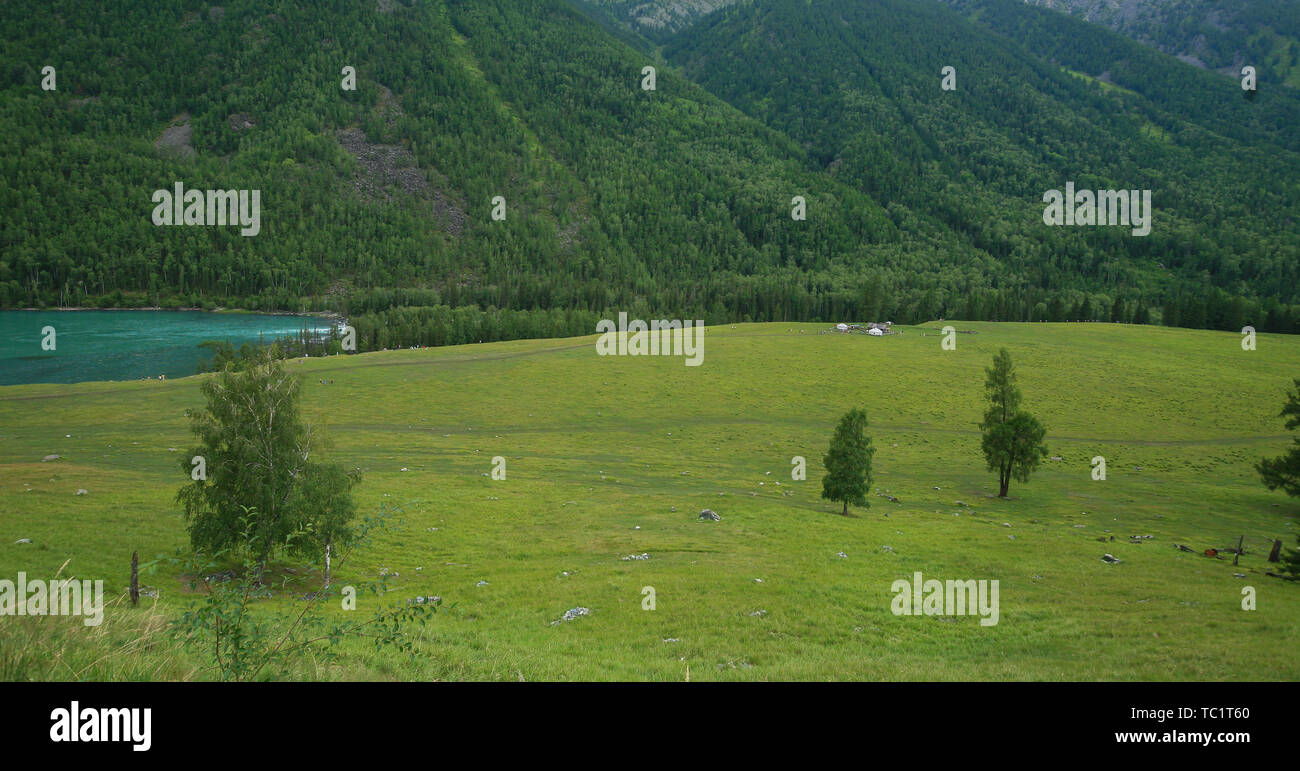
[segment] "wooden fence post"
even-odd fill
[[[129,591],[131,601],[133,606],[138,606],[140,597],[138,578],[138,552],[133,551],[131,562],[131,569]]]
[[[1244,540],[1244,535],[1239,536],[1239,540],[1233,562],[1234,567],[1238,565],[1238,561],[1241,553],[1242,547]]]

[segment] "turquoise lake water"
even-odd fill
[[[0,385],[35,383],[67,383],[98,380],[131,380],[162,375],[171,378],[194,375],[204,355],[197,346],[207,340],[227,340],[237,347],[244,342],[267,342],[308,329],[319,333],[333,326],[328,319],[306,316],[212,313],[197,311],[85,311],[0,311]],[[54,327],[54,350],[43,350],[43,327]]]

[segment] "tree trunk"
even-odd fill
[[[269,536],[267,536],[257,561],[255,583],[260,585],[265,571],[269,564],[270,560],[273,555],[273,543]]]
[[[325,590],[329,588],[331,581],[331,554],[332,538],[331,540],[327,540],[325,552],[325,562],[324,585]]]
[[[848,502],[844,501],[842,515],[847,517],[848,513]]]
[[[1008,496],[1010,476],[1008,475],[1002,475],[1000,479],[1000,488],[999,497],[1004,498]]]

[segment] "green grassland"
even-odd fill
[[[590,338],[521,341],[288,362],[305,379],[304,413],[332,435],[331,459],[365,472],[356,493],[361,511],[402,504],[403,527],[381,535],[343,569],[342,583],[398,572],[383,600],[361,596],[361,612],[418,595],[440,595],[445,608],[420,629],[414,660],[346,641],[339,663],[305,661],[283,676],[314,679],[737,680],[1294,680],[1299,678],[1300,585],[1268,577],[1262,537],[1295,542],[1297,502],[1263,488],[1251,464],[1282,452],[1291,440],[1277,415],[1300,364],[1295,337],[1262,335],[1251,352],[1231,333],[1103,324],[958,323],[957,350],[941,350],[938,321],[883,338],[821,333],[827,325],[779,323],[709,327],[703,366],[689,368],[677,357],[599,357]],[[121,602],[133,549],[145,559],[188,543],[174,493],[186,481],[179,460],[191,445],[183,410],[200,405],[199,379],[0,387],[0,576],[103,578],[115,604],[98,630],[67,618],[0,618],[0,678],[205,678],[202,658],[162,641],[163,620],[188,602],[178,574],[165,570],[145,580],[161,589],[157,604],[133,610]],[[978,450],[984,368],[1003,345],[1015,357],[1026,406],[1046,424],[1051,456],[1028,484],[1012,483],[1010,500],[1000,500]],[[876,449],[871,507],[841,518],[838,505],[820,499],[821,458],[840,414],[865,405]],[[891,583],[916,571],[928,578],[1000,580],[1000,622],[891,614]],[[1256,539],[1239,566],[1175,549],[1229,546],[1242,534]],[[808,481],[791,480],[792,456],[808,458]],[[1092,481],[1090,460],[1105,456],[1109,478]],[[507,480],[491,480],[492,456],[506,457]],[[590,607],[592,614],[553,626],[567,608]],[[1245,585],[1256,587],[1258,610],[1241,609]],[[641,609],[645,586],[655,589],[656,610]],[[706,506],[720,513],[722,522],[697,521]],[[1155,536],[1137,546],[1128,535]]]

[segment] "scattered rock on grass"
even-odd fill
[[[1112,564],[1117,564],[1123,561],[1108,553],[1103,555],[1101,559],[1106,562]]]
[[[572,608],[565,612],[560,619],[552,622],[552,626],[565,622],[571,621],[579,617],[588,615],[591,611],[586,607],[578,607]]]

